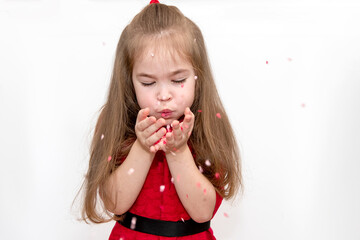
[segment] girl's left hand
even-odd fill
[[[189,107],[187,107],[184,112],[184,119],[181,123],[177,120],[173,120],[172,127],[173,131],[172,132],[168,132],[164,138],[160,141],[160,149],[164,151],[165,153],[174,152],[180,150],[180,152],[183,148],[183,147],[187,146],[187,142],[191,134],[193,129],[195,116],[194,115],[191,111]]]

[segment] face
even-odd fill
[[[178,120],[184,113],[185,107],[191,107],[194,100],[195,84],[194,71],[191,63],[181,58],[176,54],[172,56],[164,49],[159,49],[155,52],[154,48],[149,47],[144,52],[142,56],[135,60],[132,75],[132,79],[138,103],[141,109],[148,107],[150,110],[150,116],[154,116],[158,119],[163,117],[166,121],[166,124],[171,124],[174,120]]]

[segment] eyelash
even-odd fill
[[[185,82],[186,78],[178,80],[172,80],[172,82],[176,84],[180,84],[184,82]],[[146,87],[148,87],[154,84],[155,82],[148,83],[144,83],[142,82],[141,84]]]

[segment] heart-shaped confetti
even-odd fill
[[[220,120],[221,118],[221,117],[220,113],[217,113],[216,115]]]

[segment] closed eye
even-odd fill
[[[186,78],[178,80],[173,80],[171,81],[177,84],[180,84],[184,82],[185,82]]]
[[[146,82],[142,82],[140,83],[144,86],[150,86],[154,84],[155,82],[148,83]]]

